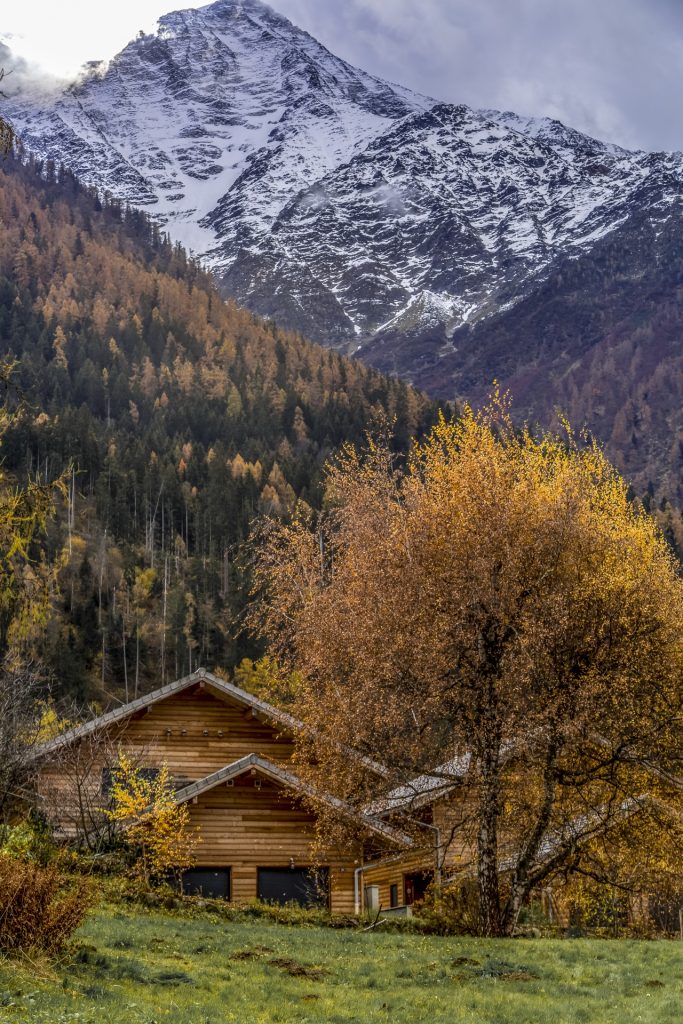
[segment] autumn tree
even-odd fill
[[[58,495],[65,492],[63,477],[49,484],[32,479],[23,487],[16,486],[0,466],[0,820],[12,814],[17,802],[25,797],[31,771],[31,753],[33,746],[41,740],[42,715],[39,697],[44,695],[44,679],[35,653],[38,639],[48,619],[55,569],[47,564],[41,553],[41,542]],[[8,396],[12,382],[13,365],[3,362],[0,366],[0,389],[4,393],[0,410],[0,445],[9,428],[20,414],[12,410]]]
[[[328,513],[315,519],[303,513],[290,524],[272,523],[262,529],[255,565],[253,628],[270,641],[271,652],[286,669],[298,671],[290,708],[308,727],[298,741],[299,771],[312,782],[362,806],[390,807],[386,794],[398,786],[404,802],[402,827],[409,828],[411,808],[423,797],[425,775],[434,792],[449,793],[456,826],[439,840],[462,848],[462,869],[477,876],[481,933],[488,935],[510,934],[529,892],[557,876],[595,868],[595,845],[641,848],[651,835],[679,829],[683,644],[683,587],[677,565],[653,521],[629,500],[626,486],[595,444],[579,439],[514,431],[505,402],[497,397],[485,412],[438,423],[424,443],[415,445],[407,468],[400,472],[386,444],[373,442],[361,456],[348,447],[327,474]],[[347,754],[350,747],[386,767],[382,776]]]
[[[191,827],[189,811],[186,804],[177,804],[167,765],[163,765],[159,771],[151,775],[135,764],[126,753],[121,751],[112,774],[112,808],[108,813],[111,820],[121,826],[126,844],[139,854],[137,869],[147,885],[153,879],[163,879],[169,875],[179,876],[194,863],[195,850],[200,840],[198,830]]]
[[[19,152],[0,161],[0,356],[13,358],[32,409],[13,425],[3,451],[7,471],[22,485],[28,477],[59,475],[72,462],[71,494],[50,531],[48,558],[64,562],[59,578],[64,600],[55,602],[40,654],[55,678],[56,695],[84,702],[145,693],[159,685],[159,667],[166,682],[200,664],[233,667],[245,656],[258,658],[263,651],[236,630],[247,596],[248,581],[234,555],[260,509],[287,516],[297,497],[316,507],[321,499],[321,472],[329,453],[346,441],[360,442],[380,409],[396,419],[397,437],[419,434],[434,422],[437,404],[374,369],[265,323],[221,298],[210,278],[144,214],[83,185],[66,169]]]

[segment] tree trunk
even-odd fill
[[[500,760],[501,734],[496,687],[495,674],[492,669],[499,661],[498,643],[493,642],[485,631],[482,635],[482,660],[487,669],[479,697],[479,719],[480,723],[479,750],[481,777],[481,793],[479,809],[478,846],[478,874],[480,934],[487,936],[498,936],[502,934],[502,923],[498,861],[498,832],[500,813]]]
[[[499,803],[497,779],[498,774],[497,765],[484,769],[483,792],[479,817],[478,846],[478,877],[480,933],[486,937],[500,936],[502,932],[498,867],[498,831]]]
[[[547,746],[544,770],[544,794],[536,823],[529,833],[526,847],[522,852],[512,873],[509,897],[503,915],[503,929],[506,934],[513,934],[523,902],[533,889],[536,875],[533,871],[533,866],[536,862],[539,850],[549,827],[556,796],[556,784],[557,780],[556,767],[560,743],[553,729]]]

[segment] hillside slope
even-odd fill
[[[517,417],[550,424],[560,409],[577,428],[585,424],[606,444],[610,457],[639,492],[666,496],[681,508],[683,499],[683,207],[676,205],[657,219],[647,212],[634,213],[625,224],[594,246],[590,253],[561,263],[522,301],[474,325],[454,332],[451,350],[437,371],[423,373],[421,379],[434,393],[467,395],[474,402],[484,401],[495,378],[513,394]],[[377,352],[377,364],[391,364]]]
[[[63,557],[63,601],[45,638],[43,654],[56,671],[59,688],[82,697],[128,683],[130,693],[177,676],[200,663],[228,666],[248,650],[237,636],[245,582],[233,565],[234,549],[260,512],[286,513],[297,498],[318,504],[323,461],[344,441],[360,442],[380,416],[396,417],[398,446],[433,421],[437,407],[418,392],[354,361],[275,328],[221,299],[204,273],[178,248],[166,242],[145,215],[100,201],[67,173],[25,164],[6,159],[0,167],[0,355],[17,360],[16,379],[31,407],[5,438],[5,468],[19,478],[28,472],[52,479],[74,461],[73,496],[50,537],[50,558]]]

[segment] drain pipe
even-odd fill
[[[431,830],[434,834],[435,864],[435,871],[434,880],[437,885],[441,885],[442,873],[442,868],[440,855],[441,845],[441,830],[437,826],[415,819],[410,819],[412,823],[421,827]]]
[[[356,917],[360,916],[361,911],[360,900],[360,877],[364,870],[364,865],[361,865],[354,870],[354,912]]]

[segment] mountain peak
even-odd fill
[[[205,7],[166,14],[156,35],[134,40],[115,59],[51,102],[26,99],[9,110],[28,148],[69,165],[85,181],[151,211],[171,235],[206,260],[229,293],[253,309],[330,344],[350,347],[371,358],[397,358],[384,366],[424,380],[427,366],[444,366],[459,328],[487,318],[502,305],[518,302],[559,260],[579,257],[640,209],[659,215],[683,192],[683,157],[633,153],[595,140],[554,120],[433,102],[351,66],[260,0],[220,0]],[[422,339],[407,355],[391,347],[400,326],[401,335]]]

